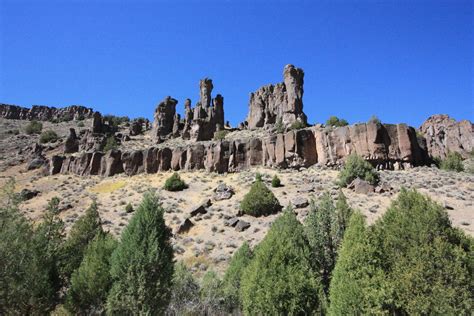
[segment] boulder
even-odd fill
[[[357,178],[351,182],[348,186],[349,189],[353,189],[355,193],[362,194],[368,194],[372,192],[374,192],[375,187],[371,184],[366,181],[359,178]]]
[[[296,196],[291,202],[292,206],[297,209],[300,208],[304,208],[308,206],[309,204],[308,199],[304,197],[300,196]]]
[[[175,234],[182,234],[188,232],[194,225],[194,224],[188,217],[181,222],[175,231]]]
[[[241,232],[247,229],[251,226],[250,223],[247,222],[242,220],[239,220],[235,226],[235,230],[239,232]]]
[[[233,196],[234,192],[232,188],[223,183],[220,183],[214,191],[215,192],[213,197],[215,201],[217,201],[229,199]]]
[[[192,217],[193,217],[199,214],[206,214],[207,212],[207,207],[208,207],[212,204],[210,199],[209,199],[194,207],[189,211],[189,216]]]
[[[20,199],[24,201],[29,200],[37,196],[37,195],[41,192],[37,190],[33,190],[27,189],[25,188],[20,191]]]
[[[64,152],[65,154],[70,153],[74,153],[78,151],[79,149],[79,142],[74,128],[70,128],[68,137],[67,138],[65,141],[64,146]]]

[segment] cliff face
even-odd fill
[[[474,149],[474,124],[467,120],[457,121],[447,115],[434,115],[430,117],[421,125],[420,130],[426,140],[427,149],[430,156],[435,157],[445,158],[449,152],[458,152],[466,159]]]
[[[228,141],[224,140],[206,143],[196,143],[186,147],[160,148],[153,147],[143,150],[128,152],[112,151],[105,153],[100,152],[86,153],[79,156],[53,156],[50,165],[50,174],[63,173],[72,173],[80,175],[95,175],[110,176],[121,173],[132,175],[140,173],[153,173],[170,170],[191,170],[204,169],[210,172],[222,173],[239,171],[255,166],[265,166],[281,168],[295,168],[306,167],[316,164],[333,165],[342,164],[345,158],[352,153],[356,153],[371,162],[379,169],[401,169],[426,163],[428,159],[427,153],[417,141],[415,129],[402,124],[393,125],[371,124],[360,124],[328,130],[318,127],[303,129],[261,138]]]
[[[76,120],[80,118],[87,119],[92,117],[94,112],[93,109],[82,106],[74,105],[61,108],[50,107],[46,106],[34,105],[30,109],[14,105],[0,104],[0,117],[8,119],[29,120],[49,121],[54,119],[63,120]]]

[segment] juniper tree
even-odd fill
[[[170,299],[173,273],[173,252],[171,242],[171,231],[165,224],[163,215],[164,211],[157,197],[150,193],[146,193],[142,201],[121,236],[121,242],[112,254],[111,269],[111,275],[114,283],[108,296],[107,305],[107,313],[112,314],[162,314],[166,309]]]

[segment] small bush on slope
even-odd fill
[[[355,154],[352,154],[347,157],[343,169],[339,173],[339,186],[346,186],[351,183],[354,179],[359,178],[364,180],[372,184],[377,184],[379,180],[379,176],[377,172],[369,162],[365,160],[361,157]]]
[[[25,133],[29,135],[34,134],[40,134],[42,130],[43,126],[42,123],[34,120],[32,120],[25,128]]]
[[[244,271],[241,282],[241,297],[244,312],[249,315],[276,315],[309,314],[318,308],[319,302],[320,285],[317,277],[311,267],[311,252],[302,226],[291,209],[287,209],[284,213],[275,220],[266,236],[254,251],[254,257]]]
[[[464,168],[462,156],[459,153],[455,152],[451,152],[453,153],[448,153],[447,157],[443,160],[440,163],[440,168],[444,170],[450,171],[454,171],[459,172],[464,171]]]
[[[273,177],[271,182],[271,186],[275,188],[281,186],[281,181],[277,175],[273,175],[275,176]]]
[[[223,314],[224,308],[223,304],[222,281],[216,273],[210,269],[204,276],[201,282],[200,296],[202,305],[201,310],[202,314],[207,315],[219,315]]]
[[[344,119],[339,119],[339,118],[335,116],[331,116],[326,122],[326,126],[336,127],[347,126],[348,124],[348,122]]]
[[[168,191],[181,191],[187,188],[188,187],[186,183],[180,178],[179,174],[175,172],[175,173],[166,180],[163,188]]]
[[[47,131],[42,132],[39,139],[39,142],[42,143],[54,142],[58,140],[58,136],[55,131],[49,130],[45,130]]]
[[[72,313],[83,315],[100,314],[104,312],[107,295],[112,283],[110,275],[110,263],[111,255],[117,245],[117,243],[112,236],[106,233],[99,233],[90,243],[84,253],[83,259],[78,269],[73,272],[71,279],[71,285],[67,293],[66,308]]]
[[[240,209],[245,213],[249,215],[256,216],[268,215],[279,212],[282,208],[279,202],[270,189],[266,186],[262,180],[257,177],[257,179],[252,185],[250,190],[244,197],[240,204]]]
[[[171,231],[165,224],[163,215],[164,211],[157,197],[150,193],[146,193],[141,203],[122,234],[120,243],[112,254],[111,267],[111,275],[114,282],[107,299],[107,313],[112,314],[163,314],[167,307],[170,299],[173,273],[173,252],[171,242]]]
[[[474,271],[473,252],[473,239],[451,226],[448,216],[443,207],[417,192],[403,189],[400,194],[380,220],[368,229],[362,228],[360,222],[356,228],[352,228],[352,220],[344,239],[340,256],[334,271],[330,292],[331,305],[329,314],[338,315],[342,311],[350,311],[354,314],[383,313],[398,314],[439,314],[456,315],[469,314],[474,305],[472,275]],[[358,233],[348,233],[354,230]]]

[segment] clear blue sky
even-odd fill
[[[168,94],[179,100],[178,108],[181,113],[185,98],[192,98],[193,106],[199,97],[198,83],[200,78],[207,76],[214,80],[214,94],[221,93],[225,99],[225,116],[234,125],[244,120],[248,110],[249,93],[266,84],[281,82],[283,66],[289,62],[305,70],[304,109],[311,123],[325,121],[329,115],[337,115],[352,122],[365,121],[374,113],[384,122],[404,122],[417,127],[431,114],[446,113],[456,118],[474,120],[473,79],[474,40],[473,1],[215,1],[67,1],[48,1],[0,0],[0,102],[28,106],[35,104],[58,106],[82,104],[103,112],[133,117],[144,116],[151,118],[156,104]]]

